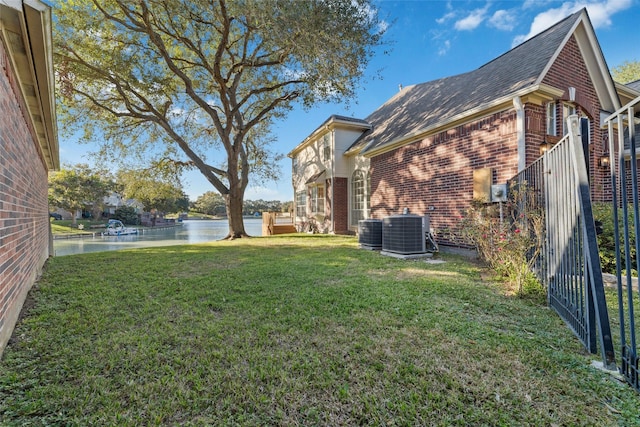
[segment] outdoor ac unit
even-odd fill
[[[409,254],[426,253],[426,241],[425,236],[427,231],[429,231],[429,217],[410,214],[403,214],[390,216],[383,219],[382,244],[382,250],[402,254]]]
[[[358,221],[358,234],[359,244],[364,247],[372,249],[380,249],[382,246],[382,220],[376,219],[367,219]]]

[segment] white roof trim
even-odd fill
[[[583,10],[571,29],[547,64],[535,83],[541,83],[544,79],[571,37],[575,36],[577,42],[583,57],[584,62],[599,99],[602,109],[609,110],[616,110],[620,105],[614,82],[611,77],[602,52],[593,28],[588,18],[586,10]]]

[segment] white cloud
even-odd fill
[[[449,40],[445,40],[443,44],[438,51],[438,55],[441,56],[445,55],[449,50],[451,46],[451,42]]]
[[[501,10],[497,10],[488,21],[489,25],[500,30],[507,31],[512,31],[515,26],[516,22],[516,16],[513,11]]]
[[[534,19],[532,23],[528,34],[516,36],[513,41],[512,46],[515,46],[529,39],[550,27],[561,19],[585,7],[586,7],[590,18],[595,29],[610,26],[612,22],[611,19],[612,15],[629,8],[632,4],[633,0],[606,0],[604,1],[576,1],[563,3],[560,7],[547,10],[538,14]]]
[[[586,5],[590,18],[594,27],[597,28],[609,27],[612,23],[611,16],[632,6],[632,0],[609,0],[604,2],[588,3]]]
[[[455,22],[454,26],[455,30],[464,31],[472,30],[476,28],[483,22],[486,17],[489,5],[488,5],[481,9],[476,9],[469,13],[466,17],[459,20]]]
[[[455,12],[448,12],[448,13],[443,16],[443,17],[436,19],[436,23],[441,24],[442,24],[454,18],[455,18],[456,14]]]
[[[446,5],[446,9],[449,11],[443,17],[436,19],[437,24],[442,24],[454,18],[455,18],[456,14],[453,8],[451,1],[448,1]]]

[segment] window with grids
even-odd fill
[[[331,147],[330,134],[328,133],[324,135],[323,140],[323,160],[328,162],[331,158]]]
[[[367,190],[368,183],[364,172],[360,170],[357,170],[353,173],[351,186],[352,192],[352,225],[357,225],[359,220],[363,220],[366,216],[367,200]]]
[[[311,187],[311,209],[312,213],[324,214],[324,202],[325,196],[324,185],[318,185]]]
[[[546,135],[556,136],[557,130],[557,126],[556,125],[557,121],[556,112],[556,102],[551,102],[547,104],[546,111]]]
[[[306,191],[300,191],[296,193],[296,216],[298,217],[302,217],[306,216]]]

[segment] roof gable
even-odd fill
[[[600,74],[593,81],[599,86],[598,95],[607,99],[604,105],[615,103],[615,88],[609,74],[586,11],[582,9],[562,20],[546,30],[475,70],[470,72],[408,87],[397,94],[365,119],[373,125],[372,130],[365,133],[349,150],[359,149],[368,156],[377,154],[411,142],[430,132],[477,113],[487,111],[493,106],[512,101],[513,97],[540,89],[543,79],[564,46],[574,33],[578,33],[577,38],[590,72]]]
[[[286,155],[292,158],[303,149],[310,144],[311,144],[314,139],[325,131],[330,128],[353,129],[363,132],[371,129],[371,125],[365,120],[339,115],[332,115],[313,131],[310,135]]]

